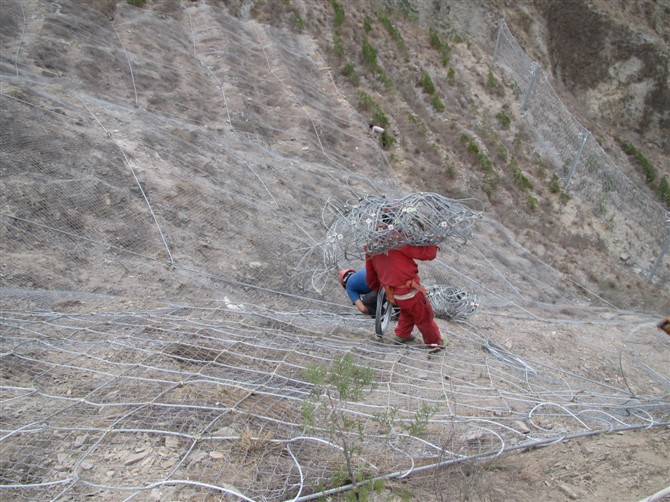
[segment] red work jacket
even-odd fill
[[[366,279],[372,291],[377,291],[384,286],[392,286],[398,295],[408,293],[413,288],[404,286],[413,280],[419,283],[418,266],[415,260],[427,261],[435,259],[439,246],[421,246],[407,245],[396,249],[392,249],[386,253],[366,257]]]

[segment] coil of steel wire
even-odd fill
[[[478,307],[478,300],[476,296],[466,291],[454,287],[434,285],[426,287],[427,291],[427,296],[431,303],[436,317],[443,319],[452,321],[465,320],[472,316]]]
[[[325,208],[333,214],[328,229],[324,251],[325,262],[335,265],[342,259],[362,258],[366,254],[379,254],[404,245],[436,245],[452,236],[465,240],[469,238],[473,224],[481,215],[481,211],[474,210],[464,203],[431,192],[417,192],[398,198],[389,198],[382,196],[365,196],[356,205],[349,207],[332,201]]]

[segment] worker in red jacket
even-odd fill
[[[444,348],[444,343],[438,327],[434,319],[434,312],[425,290],[421,285],[416,260],[426,261],[436,259],[439,246],[422,246],[406,245],[381,254],[366,255],[366,278],[371,290],[376,291],[383,287],[389,300],[400,308],[400,312],[394,338],[395,343],[408,343],[414,339],[411,334],[415,324],[421,333],[425,344],[432,351],[436,352]]]

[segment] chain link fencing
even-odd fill
[[[565,189],[590,205],[594,213],[610,226],[619,222],[636,227],[628,242],[634,256],[647,256],[646,248],[651,247],[655,250],[654,259],[649,263],[640,263],[650,280],[658,269],[670,242],[670,213],[621,171],[617,163],[602,148],[587,129],[578,122],[553,89],[546,74],[538,63],[532,60],[518,43],[505,22],[500,20],[494,55],[494,66],[502,69],[510,84],[518,90],[521,111],[535,134],[538,148],[547,158],[563,182]]]

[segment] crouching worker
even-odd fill
[[[351,269],[344,269],[339,272],[338,280],[347,293],[351,301],[358,309],[362,313],[375,317],[376,313],[377,297],[377,293],[372,291],[366,280],[366,270],[364,268],[358,271]]]
[[[371,290],[378,291],[383,287],[390,302],[398,306],[400,310],[398,321],[395,331],[394,342],[399,343],[410,343],[414,338],[411,334],[415,325],[422,334],[424,343],[431,353],[439,351],[445,347],[439,328],[434,319],[434,313],[432,305],[426,295],[426,290],[421,286],[416,260],[428,261],[436,258],[439,246],[422,246],[406,245],[381,254],[366,257],[366,278]]]

